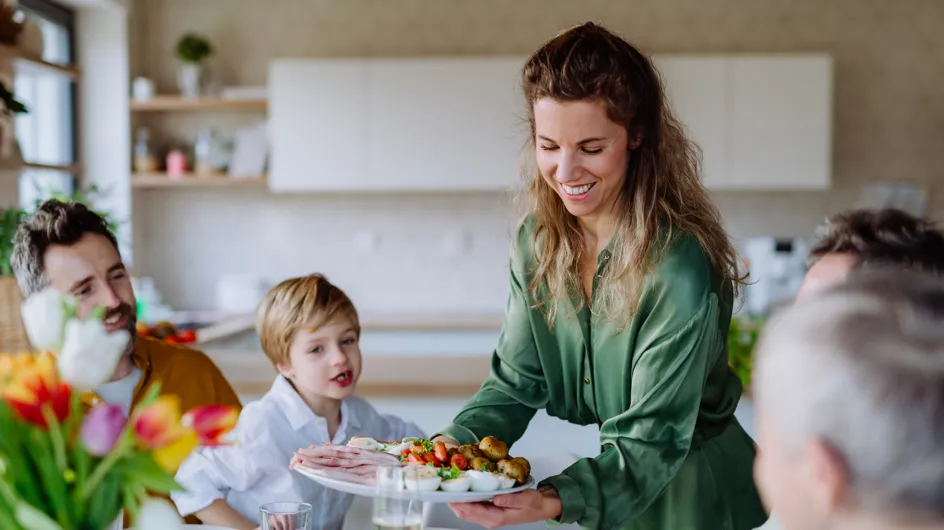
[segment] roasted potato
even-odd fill
[[[522,459],[503,459],[498,462],[497,467],[498,471],[514,479],[518,485],[525,483],[527,479],[530,471],[526,465],[521,461]]]
[[[524,471],[526,478],[531,472],[531,467],[530,462],[526,459],[522,457],[517,457],[510,459],[512,463],[513,462],[517,463],[521,465]]]
[[[478,447],[487,458],[494,462],[496,462],[508,456],[508,446],[502,441],[492,436],[487,436],[481,440]]]
[[[470,462],[476,458],[485,456],[482,452],[476,445],[470,444],[458,446],[458,453],[463,455]]]
[[[495,463],[484,457],[476,457],[469,461],[468,469],[472,470],[483,471],[495,471],[496,467]]]

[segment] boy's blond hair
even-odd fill
[[[314,330],[339,318],[346,318],[351,321],[359,338],[361,330],[356,309],[344,291],[329,282],[324,275],[315,273],[307,276],[288,279],[283,281],[268,291],[257,311],[257,332],[260,338],[262,350],[274,365],[290,365],[289,348],[296,334],[303,329]]]

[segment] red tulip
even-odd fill
[[[235,427],[239,413],[237,409],[233,407],[220,405],[210,405],[193,408],[183,416],[182,425],[186,428],[191,429],[198,434],[200,446],[216,446],[225,444],[222,438]]]
[[[153,402],[142,410],[138,410],[134,415],[134,431],[136,440],[143,446],[150,449],[155,449],[167,446],[178,440],[186,431],[180,426],[180,416],[179,397],[172,395],[161,395]]]
[[[36,355],[29,355],[15,362],[16,373],[9,373],[3,389],[3,398],[7,403],[24,421],[45,428],[49,427],[43,412],[44,408],[50,410],[59,423],[63,421],[70,415],[70,403],[71,387],[58,378],[55,357],[47,352]]]

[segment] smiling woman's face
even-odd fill
[[[628,137],[625,127],[610,120],[603,101],[584,101],[562,102],[549,98],[541,98],[534,103],[535,147],[538,166],[544,180],[559,196],[570,213],[579,218],[599,215],[613,207],[625,182],[629,156],[628,149]]]

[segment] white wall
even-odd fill
[[[79,158],[82,168],[82,185],[96,184],[105,194],[94,206],[111,214],[116,220],[123,221],[117,234],[125,262],[132,264],[131,197],[129,175],[130,159],[128,13],[123,6],[110,2],[78,8],[76,19],[76,36],[77,60],[81,73],[78,85],[79,103]]]

